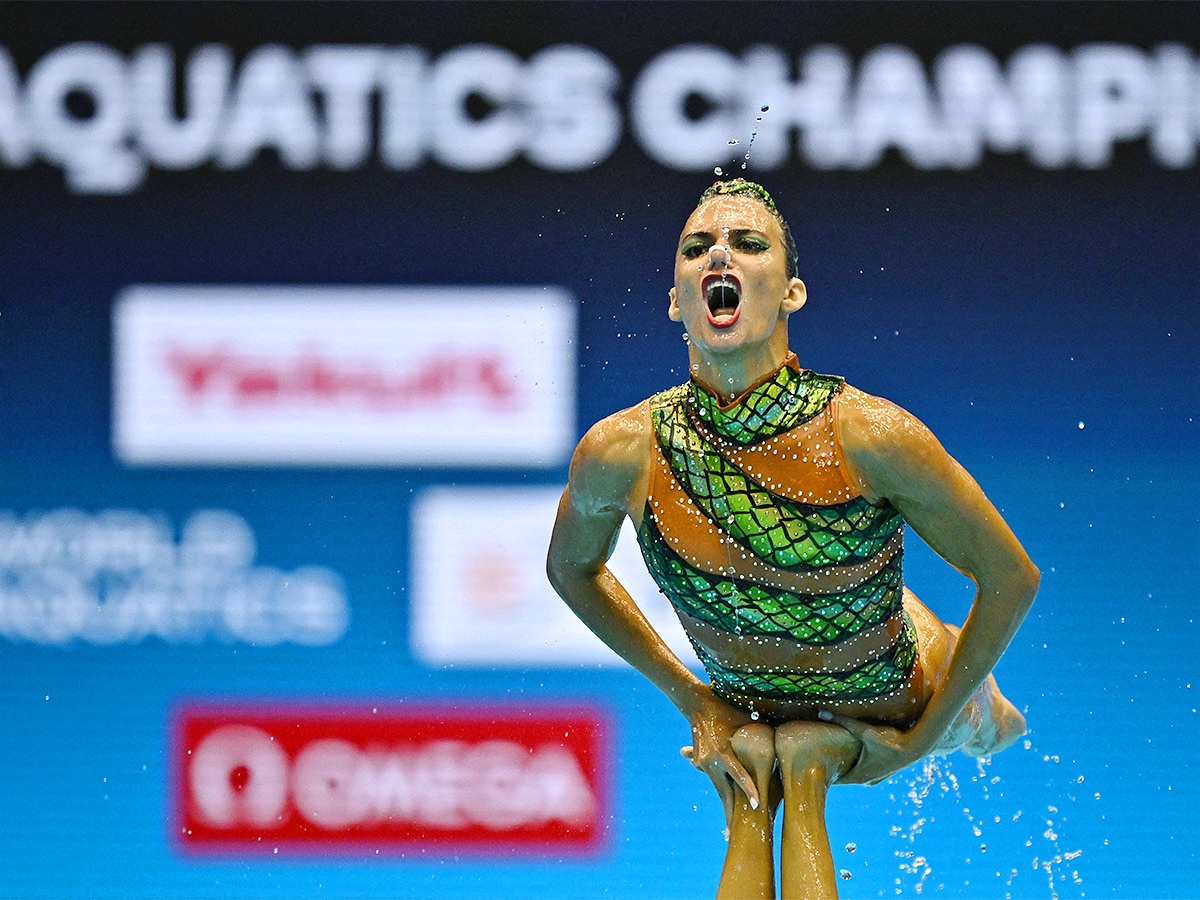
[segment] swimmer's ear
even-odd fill
[[[668,316],[671,321],[678,322],[682,322],[682,315],[676,300],[676,293],[673,286],[669,292],[670,302],[668,312]]]
[[[805,305],[807,298],[807,292],[805,284],[798,278],[790,278],[782,305],[782,312],[787,315],[797,311]]]

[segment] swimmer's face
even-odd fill
[[[798,278],[789,278],[782,230],[773,214],[759,201],[750,197],[731,194],[716,196],[698,206],[686,222],[677,251],[675,266],[675,286],[671,293],[670,319],[684,323],[693,347],[720,354],[763,341],[781,329],[786,339],[786,317],[804,304],[806,288]]]

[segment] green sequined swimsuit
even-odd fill
[[[902,608],[902,518],[891,505],[873,506],[853,487],[843,468],[831,403],[843,387],[843,379],[799,369],[792,356],[787,363],[728,407],[695,381],[655,395],[649,402],[657,449],[646,508],[638,538],[645,562],[658,585],[681,614],[741,640],[776,639],[831,648],[874,626],[890,622],[898,635],[887,650],[846,670],[789,670],[785,667],[744,669],[728,666],[687,630],[715,690],[737,702],[756,697],[809,702],[879,699],[904,687],[917,657],[916,631]]]

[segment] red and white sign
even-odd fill
[[[438,847],[455,851],[593,851],[602,847],[607,816],[608,732],[602,714],[573,707],[483,707],[465,711],[370,709],[349,712],[323,708],[186,708],[174,717],[175,834],[183,849],[201,851],[271,853],[283,850],[317,851],[339,847],[386,851]]]
[[[120,295],[114,309],[114,450],[126,463],[286,465],[558,465],[574,443],[575,306],[564,289],[545,287],[288,287],[136,286]]]

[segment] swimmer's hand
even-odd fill
[[[890,726],[870,723],[849,717],[822,712],[818,718],[838,725],[855,735],[862,743],[862,750],[856,763],[847,773],[838,779],[839,784],[878,784],[912,764],[926,757],[932,749],[917,737],[913,731],[905,732]]]
[[[753,721],[748,712],[725,702],[709,692],[707,697],[698,702],[690,717],[693,741],[692,746],[681,748],[681,754],[711,778],[725,809],[727,823],[731,821],[735,805],[735,784],[745,795],[754,809],[762,802],[753,779],[731,748],[730,739],[737,730]]]

